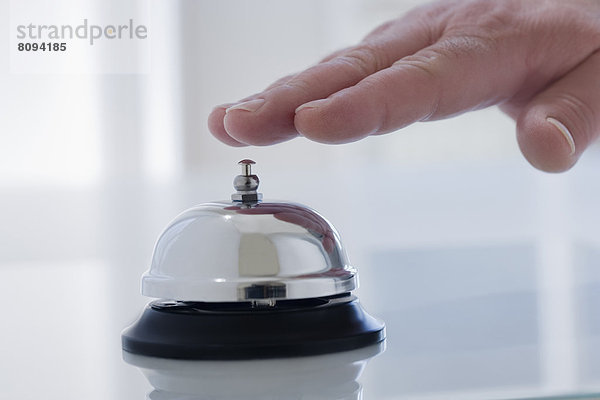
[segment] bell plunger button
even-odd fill
[[[260,182],[257,175],[253,175],[251,171],[251,166],[256,164],[253,160],[245,159],[238,162],[238,164],[242,166],[242,174],[235,177],[234,180],[233,185],[237,192],[231,195],[231,201],[251,204],[256,203],[262,200],[262,193],[256,193]]]

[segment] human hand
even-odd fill
[[[469,111],[496,105],[517,121],[517,139],[523,154],[534,167],[554,173],[569,169],[600,132],[600,0],[445,0],[415,9],[405,16],[378,27],[357,45],[334,53],[319,63],[297,74],[282,78],[263,91],[234,103],[216,107],[209,117],[209,129],[221,141],[234,146],[275,144],[300,135],[322,143],[337,144],[355,141],[368,136],[392,132],[415,122],[442,119]]]

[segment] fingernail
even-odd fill
[[[228,113],[233,110],[242,110],[250,112],[254,112],[258,110],[265,102],[265,99],[255,99],[249,101],[243,102],[230,107],[225,110],[227,114]]]
[[[561,133],[567,141],[569,145],[571,150],[570,155],[574,155],[576,150],[574,138],[567,127],[562,123],[556,119],[552,117],[547,117],[546,120],[557,128]]]
[[[323,106],[331,100],[327,99],[319,99],[321,100],[317,100],[311,101],[302,105],[297,108],[296,108],[295,112],[296,114],[300,111],[304,109],[306,109],[317,108]]]
[[[236,104],[237,103],[226,103],[218,105],[214,107],[213,106],[213,111],[219,109],[225,109],[225,110]]]

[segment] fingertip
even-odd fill
[[[519,146],[525,158],[529,161],[531,165],[540,170],[547,172],[563,172],[568,170],[574,166],[578,159],[578,152],[572,135],[566,125],[561,122],[559,118],[547,115],[546,109],[540,107],[526,110],[520,115],[517,121],[517,138]]]
[[[236,141],[246,143],[249,145],[259,145],[263,142],[257,139],[253,127],[252,118],[247,118],[246,112],[238,110],[232,110],[224,115],[223,124],[224,129],[228,135]]]
[[[214,108],[209,115],[207,123],[209,130],[213,136],[222,142],[228,145],[235,147],[244,147],[248,145],[233,138],[229,135],[225,129],[224,125],[225,109],[233,104],[224,104]]]
[[[280,106],[271,104],[267,100],[264,105],[254,110],[249,110],[242,107],[228,109],[224,116],[223,123],[224,128],[229,136],[240,142],[255,146],[265,146],[274,144],[289,140],[297,136],[297,134],[291,124],[292,115],[289,115],[289,120],[281,119],[280,115],[282,111]]]

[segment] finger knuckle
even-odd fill
[[[301,75],[297,75],[291,79],[286,82],[283,82],[279,87],[301,93],[304,98],[308,98],[311,97],[312,89],[313,85],[308,81]]]
[[[429,79],[433,80],[437,79],[437,75],[434,67],[435,61],[440,55],[437,51],[428,49],[420,52],[416,54],[409,56],[397,61],[393,65],[393,67],[404,68],[412,68],[417,70],[425,75]]]
[[[459,6],[448,20],[442,36],[451,45],[458,42],[461,50],[488,48],[492,46],[496,48],[501,44],[506,43],[512,38],[522,35],[528,13],[521,1],[515,0],[495,1],[475,0],[466,2],[460,7]]]
[[[372,45],[366,44],[362,44],[355,47],[346,53],[337,57],[335,61],[345,63],[359,71],[363,75],[367,76],[385,68],[389,65],[389,61],[386,56],[384,51],[378,49]]]
[[[495,45],[496,41],[493,37],[486,35],[478,35],[474,33],[457,36],[453,36],[445,38],[439,42],[437,51],[443,56],[450,58],[462,58],[460,59],[479,57],[486,54],[491,53],[495,50]]]

